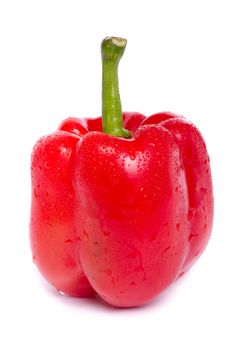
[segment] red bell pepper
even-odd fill
[[[60,291],[73,296],[89,296],[97,292],[105,301],[114,306],[127,307],[142,305],[153,298],[189,269],[201,254],[206,246],[210,236],[213,218],[213,198],[211,174],[209,159],[204,140],[196,127],[184,117],[170,113],[160,113],[147,117],[138,113],[122,113],[118,86],[117,67],[126,45],[126,40],[119,38],[106,38],[102,44],[103,79],[102,96],[103,105],[102,118],[84,119],[69,118],[62,122],[58,131],[39,140],[35,146],[32,155],[32,199],[30,233],[34,260],[44,277]]]

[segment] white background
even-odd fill
[[[20,0],[0,0],[0,7],[0,188],[1,216],[0,227],[0,320],[0,349],[7,349],[97,349],[211,349],[215,348],[227,350],[233,348],[232,321],[233,304],[232,271],[233,262],[232,255],[232,219],[233,139],[232,135],[233,101],[232,0],[171,1],[165,0],[144,1],[110,0],[87,1]],[[215,218],[212,238],[204,254],[188,274],[145,307],[127,310],[113,309],[95,300],[81,300],[60,296],[42,278],[32,263],[29,246],[28,229],[30,206],[30,153],[33,145],[40,136],[54,131],[60,121],[68,116],[86,117],[99,115],[101,110],[101,74],[100,43],[103,38],[110,35],[127,37],[128,44],[120,66],[120,82],[123,110],[138,111],[148,115],[159,111],[168,110],[185,115],[199,127],[205,137],[211,159],[215,197]]]

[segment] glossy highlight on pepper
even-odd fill
[[[102,117],[91,119],[66,118],[60,125],[57,131],[40,139],[33,148],[31,165],[32,183],[32,197],[30,231],[31,248],[34,260],[42,274],[54,287],[65,294],[80,297],[90,297],[96,293],[109,304],[118,307],[133,307],[143,305],[151,300],[187,271],[199,257],[204,250],[210,238],[213,220],[213,195],[210,162],[205,143],[200,132],[192,123],[182,116],[167,112],[154,114],[148,117],[136,112],[122,112],[118,82],[118,65],[126,46],[126,39],[107,37],[101,45],[103,67],[102,100]]]

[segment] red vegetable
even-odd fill
[[[74,118],[69,118],[62,122],[58,131],[39,140],[34,148],[32,156],[32,197],[31,220],[31,244],[34,260],[44,277],[60,291],[73,296],[89,296],[96,292],[108,303],[115,306],[126,307],[142,305],[153,298],[189,269],[203,251],[210,237],[213,218],[213,199],[211,175],[209,159],[204,141],[198,129],[183,117],[170,113],[155,114],[147,118],[140,113],[122,113],[118,88],[117,69],[119,61],[124,51],[126,40],[118,38],[106,38],[102,44],[103,76],[103,118],[81,120]]]

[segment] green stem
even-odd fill
[[[103,132],[111,135],[116,136],[128,138],[130,137],[130,132],[123,128],[123,122],[121,102],[120,98],[118,82],[118,65],[121,58],[124,52],[127,43],[126,39],[119,38],[115,37],[108,37],[103,40],[101,47],[102,59],[102,118]]]

